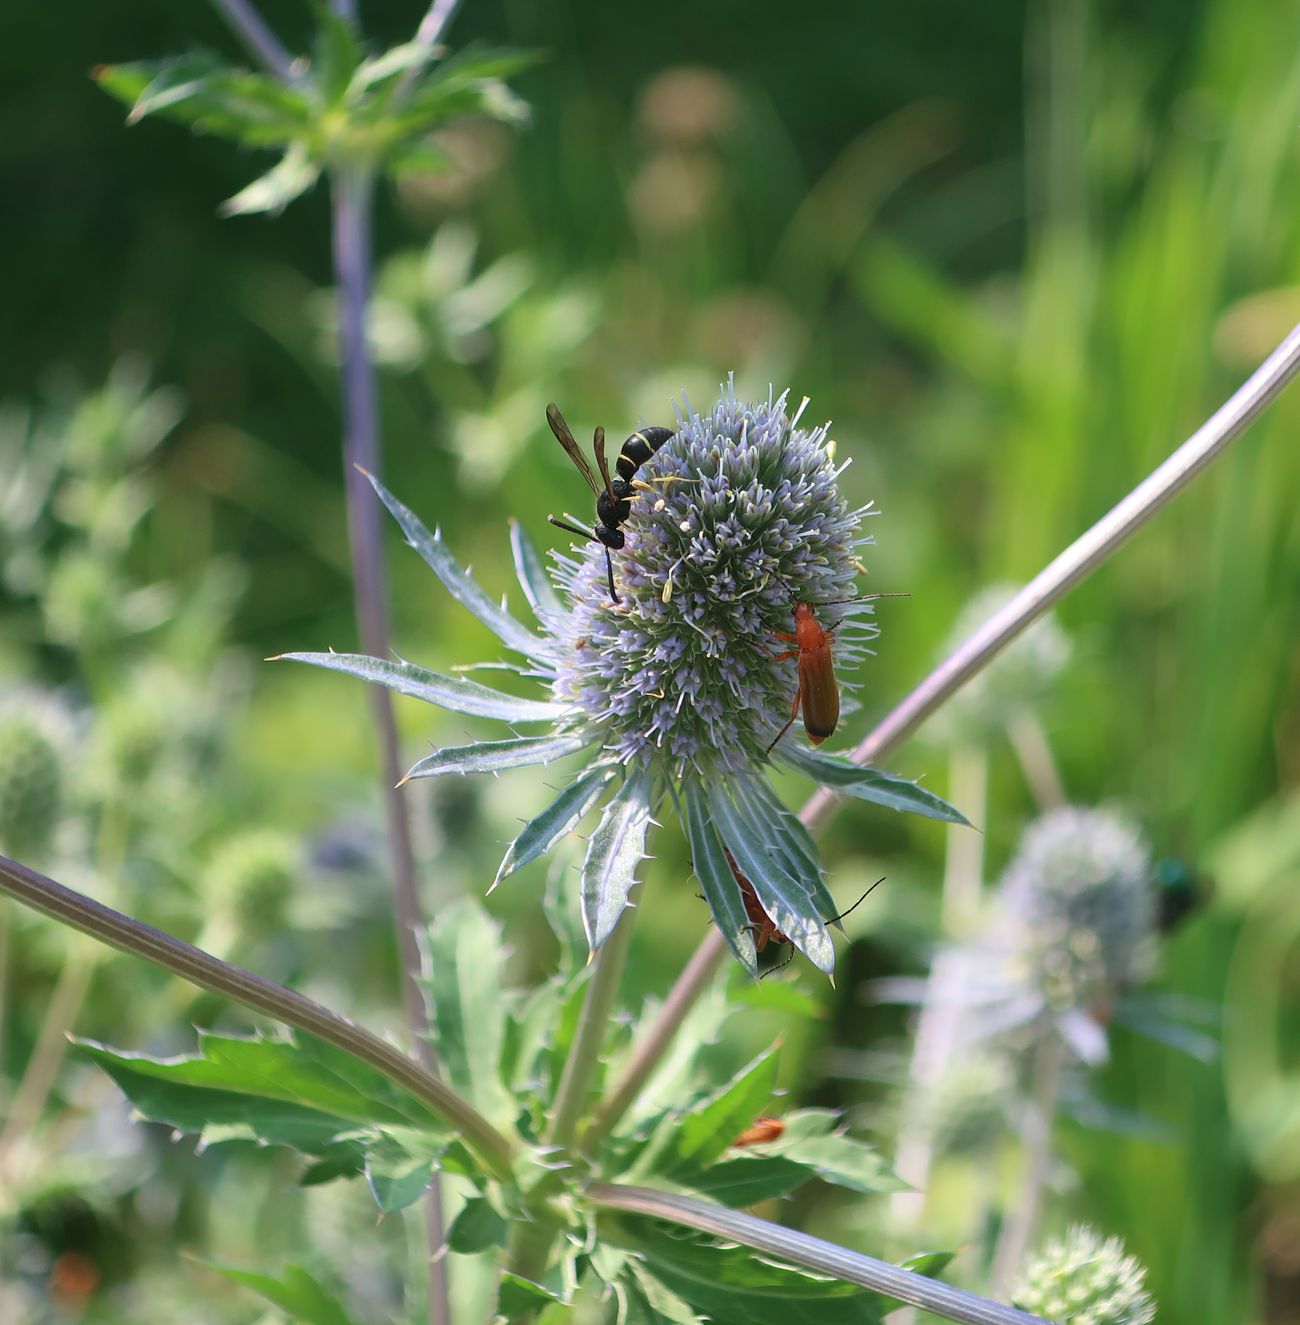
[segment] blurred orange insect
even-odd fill
[[[768,1116],[760,1116],[732,1142],[733,1147],[745,1147],[778,1140],[785,1130],[785,1123],[779,1118]]]
[[[790,938],[782,932],[764,908],[752,883],[740,869],[729,849],[724,846],[724,853],[734,876],[741,890],[742,900],[754,935],[756,951],[761,955],[769,944],[790,944]],[[874,884],[851,906],[837,915],[825,919],[825,923],[832,924],[844,918],[857,908],[883,880],[883,877]],[[770,974],[786,965],[793,957],[793,951],[788,958],[764,974]]]

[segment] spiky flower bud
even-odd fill
[[[1103,1240],[1100,1234],[1085,1226],[1074,1226],[1064,1239],[1053,1239],[1027,1269],[1020,1285],[1012,1292],[1012,1301],[1017,1307],[1062,1325],[1147,1325],[1155,1319],[1155,1303],[1144,1289],[1145,1271],[1135,1257],[1125,1255],[1122,1241],[1115,1237]]]
[[[1027,982],[1037,986],[1049,1007],[1056,1011],[1105,1005],[1118,990],[1147,976],[1152,961],[1155,918],[1150,852],[1140,832],[1116,811],[1068,806],[1040,817],[1024,834],[1019,851],[1004,873],[1000,895],[1001,922],[1010,931],[1013,950],[1025,969]]]
[[[583,560],[560,559],[560,579],[573,608],[556,622],[556,698],[598,729],[605,750],[622,764],[650,764],[662,755],[678,777],[691,768],[705,775],[747,769],[763,759],[767,746],[788,717],[797,686],[795,661],[772,658],[788,648],[774,632],[793,632],[796,603],[827,604],[820,618],[828,626],[860,606],[843,603],[855,595],[855,549],[872,540],[859,531],[866,510],[851,510],[837,486],[838,475],[824,426],[804,430],[787,414],[787,394],[754,404],[737,401],[733,387],[726,390],[710,414],[679,417],[677,433],[637,473],[648,488],[634,499],[618,561],[619,607],[611,605],[603,549],[593,546]],[[853,622],[835,640],[836,659],[849,675],[874,627]]]
[[[301,853],[298,842],[291,834],[273,829],[250,829],[231,837],[218,848],[205,871],[204,896],[227,910],[239,932],[246,937],[257,937],[271,932],[285,925],[286,911],[301,876]]]
[[[946,739],[957,742],[980,743],[1049,690],[1069,658],[1070,640],[1051,615],[1045,614],[1005,647],[987,666],[963,686],[935,718],[932,730]],[[965,605],[941,652],[946,656],[1002,609],[1018,590],[1016,585],[996,584],[983,589]]]
[[[57,703],[38,691],[15,690],[0,698],[0,849],[17,857],[38,858],[48,853],[67,808],[67,760],[72,738],[71,719]]]

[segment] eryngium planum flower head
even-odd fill
[[[435,750],[412,767],[407,778],[487,772],[585,754],[585,766],[510,844],[496,882],[549,852],[602,803],[579,883],[586,932],[593,948],[604,942],[626,908],[654,814],[669,796],[690,841],[693,866],[715,921],[738,958],[756,974],[755,926],[745,902],[755,898],[778,932],[828,972],[835,957],[825,921],[842,910],[826,887],[813,840],[774,794],[765,777],[769,746],[773,757],[849,796],[946,821],[966,822],[951,806],[909,781],[809,749],[796,725],[773,746],[801,692],[797,648],[790,648],[797,604],[810,604],[828,651],[818,678],[851,675],[875,629],[854,584],[866,508],[852,510],[836,486],[839,473],[825,427],[801,428],[784,394],[745,404],[729,384],[709,413],[679,409],[672,434],[636,457],[633,500],[617,522],[624,544],[611,551],[619,601],[610,596],[605,547],[595,538],[572,554],[558,552],[553,583],[521,527],[512,527],[512,551],[521,587],[540,629],[530,629],[483,591],[418,517],[376,481],[376,491],[448,591],[526,662],[516,670],[546,683],[547,700],[526,699],[408,663],[333,653],[285,655],[366,679],[449,709],[520,725],[547,724],[546,733]]]
[[[692,769],[705,775],[749,769],[763,760],[767,746],[788,718],[798,683],[794,659],[773,659],[788,648],[774,632],[791,633],[796,603],[817,604],[826,627],[848,616],[835,637],[835,662],[850,673],[875,626],[851,619],[871,608],[847,601],[855,596],[856,550],[872,540],[860,531],[867,509],[852,510],[838,488],[836,466],[825,426],[803,429],[787,415],[787,394],[755,404],[738,401],[730,386],[709,414],[679,414],[676,433],[637,473],[645,487],[634,499],[622,550],[614,554],[621,604],[609,601],[603,549],[593,545],[580,559],[558,558],[560,581],[571,607],[553,623],[556,651],[555,698],[601,732],[605,752],[621,763],[649,765],[663,758],[677,777]]]
[[[1155,1319],[1155,1303],[1144,1290],[1145,1270],[1135,1258],[1126,1255],[1120,1238],[1105,1239],[1087,1226],[1074,1226],[1064,1239],[1052,1240],[1026,1270],[1022,1283],[1011,1294],[1015,1306],[1063,1325],[1147,1325]]]
[[[1155,913],[1150,852],[1140,832],[1119,814],[1107,809],[1067,807],[1043,815],[1025,831],[1019,850],[1003,875],[1000,904],[1006,923],[1014,928],[1016,951],[1051,1008],[1058,1010],[1104,1004],[1120,989],[1144,979],[1152,966]]]

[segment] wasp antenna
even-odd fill
[[[557,527],[583,538],[590,542],[600,542],[594,532],[558,518],[553,515],[548,515],[548,521]]]

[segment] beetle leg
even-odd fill
[[[790,718],[767,748],[765,754],[770,755],[771,751],[791,727],[798,715],[802,698],[802,682],[794,695]]]

